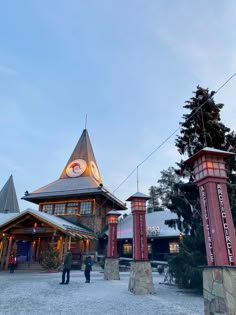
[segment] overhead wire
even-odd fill
[[[115,190],[113,190],[113,193],[117,191],[131,176],[140,166],[144,163],[159,149],[178,131],[181,129],[181,126],[180,126],[177,128],[167,137],[158,145],[156,149],[151,152],[143,161],[139,163],[125,179],[119,184]],[[236,72],[228,78],[217,90],[213,92],[213,94],[206,99],[196,110],[193,114],[189,116],[187,120],[189,120],[196,115],[197,112],[207,103],[209,99],[213,99],[213,96],[217,94],[226,84],[232,80],[232,79],[236,74]]]

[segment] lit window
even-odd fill
[[[225,165],[223,163],[219,163],[219,168],[223,170],[225,169]]]
[[[42,208],[42,212],[48,213],[49,214],[53,214],[53,205],[51,204],[43,204]]]
[[[173,243],[169,243],[169,252],[172,253],[179,253],[179,244],[175,242],[171,242]]]
[[[226,172],[223,170],[221,170],[220,173],[222,177],[226,177]]]
[[[214,175],[213,169],[209,169],[209,171],[208,169],[209,175]]]
[[[213,168],[213,163],[209,161],[207,163],[207,168]]]
[[[67,206],[67,214],[73,214],[73,215],[78,213],[78,203],[68,203]]]
[[[55,211],[54,212],[56,215],[65,214],[65,204],[55,204]]]
[[[81,202],[80,205],[80,214],[83,215],[87,215],[92,214],[92,202]]]
[[[132,253],[132,244],[126,243],[124,244],[123,245],[123,254],[127,255],[131,255]]]
[[[148,250],[148,254],[152,254],[152,244],[147,244]]]
[[[214,175],[216,176],[220,176],[220,172],[217,168],[215,171],[214,169]]]

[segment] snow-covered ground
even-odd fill
[[[84,275],[82,271],[72,271],[70,285],[60,285],[61,277],[61,273],[26,273],[17,271],[13,274],[5,272],[0,272],[0,314],[4,314],[19,315],[28,314],[32,315],[37,314],[64,314],[68,315],[79,314],[107,314],[111,315],[122,314],[138,314],[167,315],[171,314],[188,315],[199,315],[204,314],[203,297],[183,292],[174,286],[170,286],[158,283],[163,281],[163,277],[157,273],[153,273],[153,279],[156,291],[155,295],[134,295],[128,291],[129,273],[124,272],[120,272],[121,280],[106,281],[102,272],[95,271],[91,273],[91,284],[85,283]]]

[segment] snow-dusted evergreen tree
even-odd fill
[[[192,98],[185,103],[184,108],[190,112],[183,115],[184,122],[180,122],[181,127],[180,134],[176,140],[176,146],[180,154],[185,156],[178,164],[177,174],[181,176],[185,182],[176,184],[173,190],[170,198],[171,202],[169,206],[170,210],[177,214],[179,220],[171,220],[168,222],[170,226],[178,226],[184,233],[183,239],[180,243],[180,252],[170,263],[175,275],[178,284],[183,287],[196,288],[202,289],[202,270],[197,266],[206,264],[206,255],[203,231],[199,195],[197,187],[193,182],[193,169],[189,166],[182,162],[205,147],[209,147],[229,151],[236,152],[236,137],[234,133],[221,122],[220,112],[224,105],[215,103],[213,96],[215,93],[198,86]],[[236,220],[235,212],[236,208],[235,204],[236,196],[235,175],[233,175],[232,170],[236,170],[235,159],[233,158],[227,161],[228,179],[228,190],[233,216]]]
[[[60,266],[61,262],[60,263],[59,255],[58,251],[54,249],[52,245],[49,245],[47,249],[43,251],[43,252],[41,256],[40,263],[44,269],[50,270],[52,269],[56,269]]]

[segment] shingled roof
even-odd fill
[[[178,229],[171,228],[167,225],[165,223],[166,220],[174,219],[178,219],[176,214],[171,212],[170,210],[166,209],[167,210],[148,213],[146,215],[146,223],[147,227],[158,227],[159,231],[158,238],[171,237],[178,237],[180,232]],[[133,217],[131,213],[130,215],[119,221],[118,225],[117,230],[118,239],[129,239],[133,237]]]
[[[76,197],[92,195],[101,195],[113,202],[114,206],[117,210],[123,210],[127,208],[124,203],[113,195],[108,189],[103,186],[102,180],[94,154],[87,129],[84,129],[80,138],[77,144],[62,172],[59,179],[44,186],[32,192],[26,194],[22,199],[33,202],[37,204],[48,199],[58,199],[58,197]]]
[[[14,184],[13,180],[13,176],[11,175],[5,184],[0,192],[0,213],[19,213],[20,211],[18,202],[17,198]]]
[[[74,224],[60,217],[44,213],[36,210],[31,209],[27,209],[22,212],[18,214],[0,214],[0,229],[4,230],[8,225],[13,223],[13,222],[17,223],[18,220],[22,220],[22,218],[28,214],[53,226],[66,234],[76,237],[86,239],[96,239],[96,235],[89,229],[83,226],[77,225]]]

